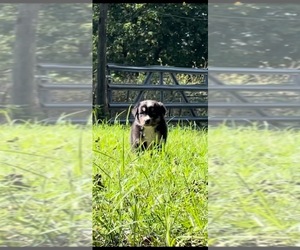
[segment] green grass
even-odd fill
[[[300,225],[299,221],[300,215],[300,169],[300,132],[289,130],[275,130],[259,129],[255,127],[231,129],[225,126],[217,128],[209,128],[208,137],[209,193],[209,204],[208,209],[209,213],[209,246],[300,246]]]
[[[93,128],[68,125],[42,126],[37,124],[15,125],[0,125],[1,142],[0,147],[0,246],[87,246],[92,244],[91,228],[93,228],[93,245],[98,246],[116,245],[123,246],[199,246],[208,244],[210,246],[278,246],[283,245],[300,246],[299,218],[300,178],[299,164],[300,160],[300,132],[291,130],[270,130],[253,127],[231,129],[227,127],[209,128],[208,136],[203,132],[189,128],[171,127],[167,144],[164,152],[151,154],[147,152],[138,156],[130,151],[129,138],[129,127],[120,125],[110,126],[103,124]],[[207,170],[209,175],[209,204],[207,204]],[[20,180],[24,187],[10,176],[21,175]],[[92,183],[92,172],[98,175]]]
[[[12,247],[25,246],[91,246],[91,238],[92,177],[91,171],[92,167],[92,136],[91,127],[83,127],[68,125],[44,126],[36,124],[16,125],[0,125],[0,162],[1,166],[0,183],[0,246],[8,246]],[[18,176],[17,180],[14,176]]]
[[[138,155],[130,151],[129,136],[129,127],[120,125],[110,126],[104,124],[93,127],[94,146],[94,164],[93,169],[94,175],[93,198],[93,246],[200,246],[207,245],[207,137],[205,132],[188,127],[184,128],[174,127],[170,129],[168,141],[163,152],[148,152]]]

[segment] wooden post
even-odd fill
[[[36,89],[34,76],[35,66],[35,47],[36,43],[35,39],[39,7],[39,4],[28,4],[24,3],[19,5],[15,31],[15,41],[13,53],[13,63],[12,78],[13,82],[12,91],[12,104],[16,106],[12,114],[14,119],[21,119],[28,120],[34,118],[34,116],[36,101],[35,91]]]
[[[97,77],[96,98],[95,113],[97,121],[103,120],[107,116],[108,112],[107,92],[106,71],[106,23],[108,7],[108,4],[100,4],[100,12],[98,24],[98,39],[97,62],[98,60],[97,69]]]

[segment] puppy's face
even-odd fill
[[[132,113],[139,124],[139,125],[147,127],[148,126],[154,126],[158,125],[161,120],[165,118],[164,117],[166,113],[166,109],[163,103],[152,100],[146,100],[139,103],[133,108]]]

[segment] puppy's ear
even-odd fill
[[[159,106],[160,105],[161,112],[164,116],[166,114],[167,110],[163,103],[162,102],[158,102]]]
[[[138,108],[140,104],[139,102],[138,104],[137,104],[132,108],[131,112],[134,117],[136,117],[138,114]]]

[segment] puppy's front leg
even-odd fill
[[[131,146],[133,150],[135,150],[141,147],[141,143],[142,139],[141,127],[135,123],[132,125],[131,132]]]

